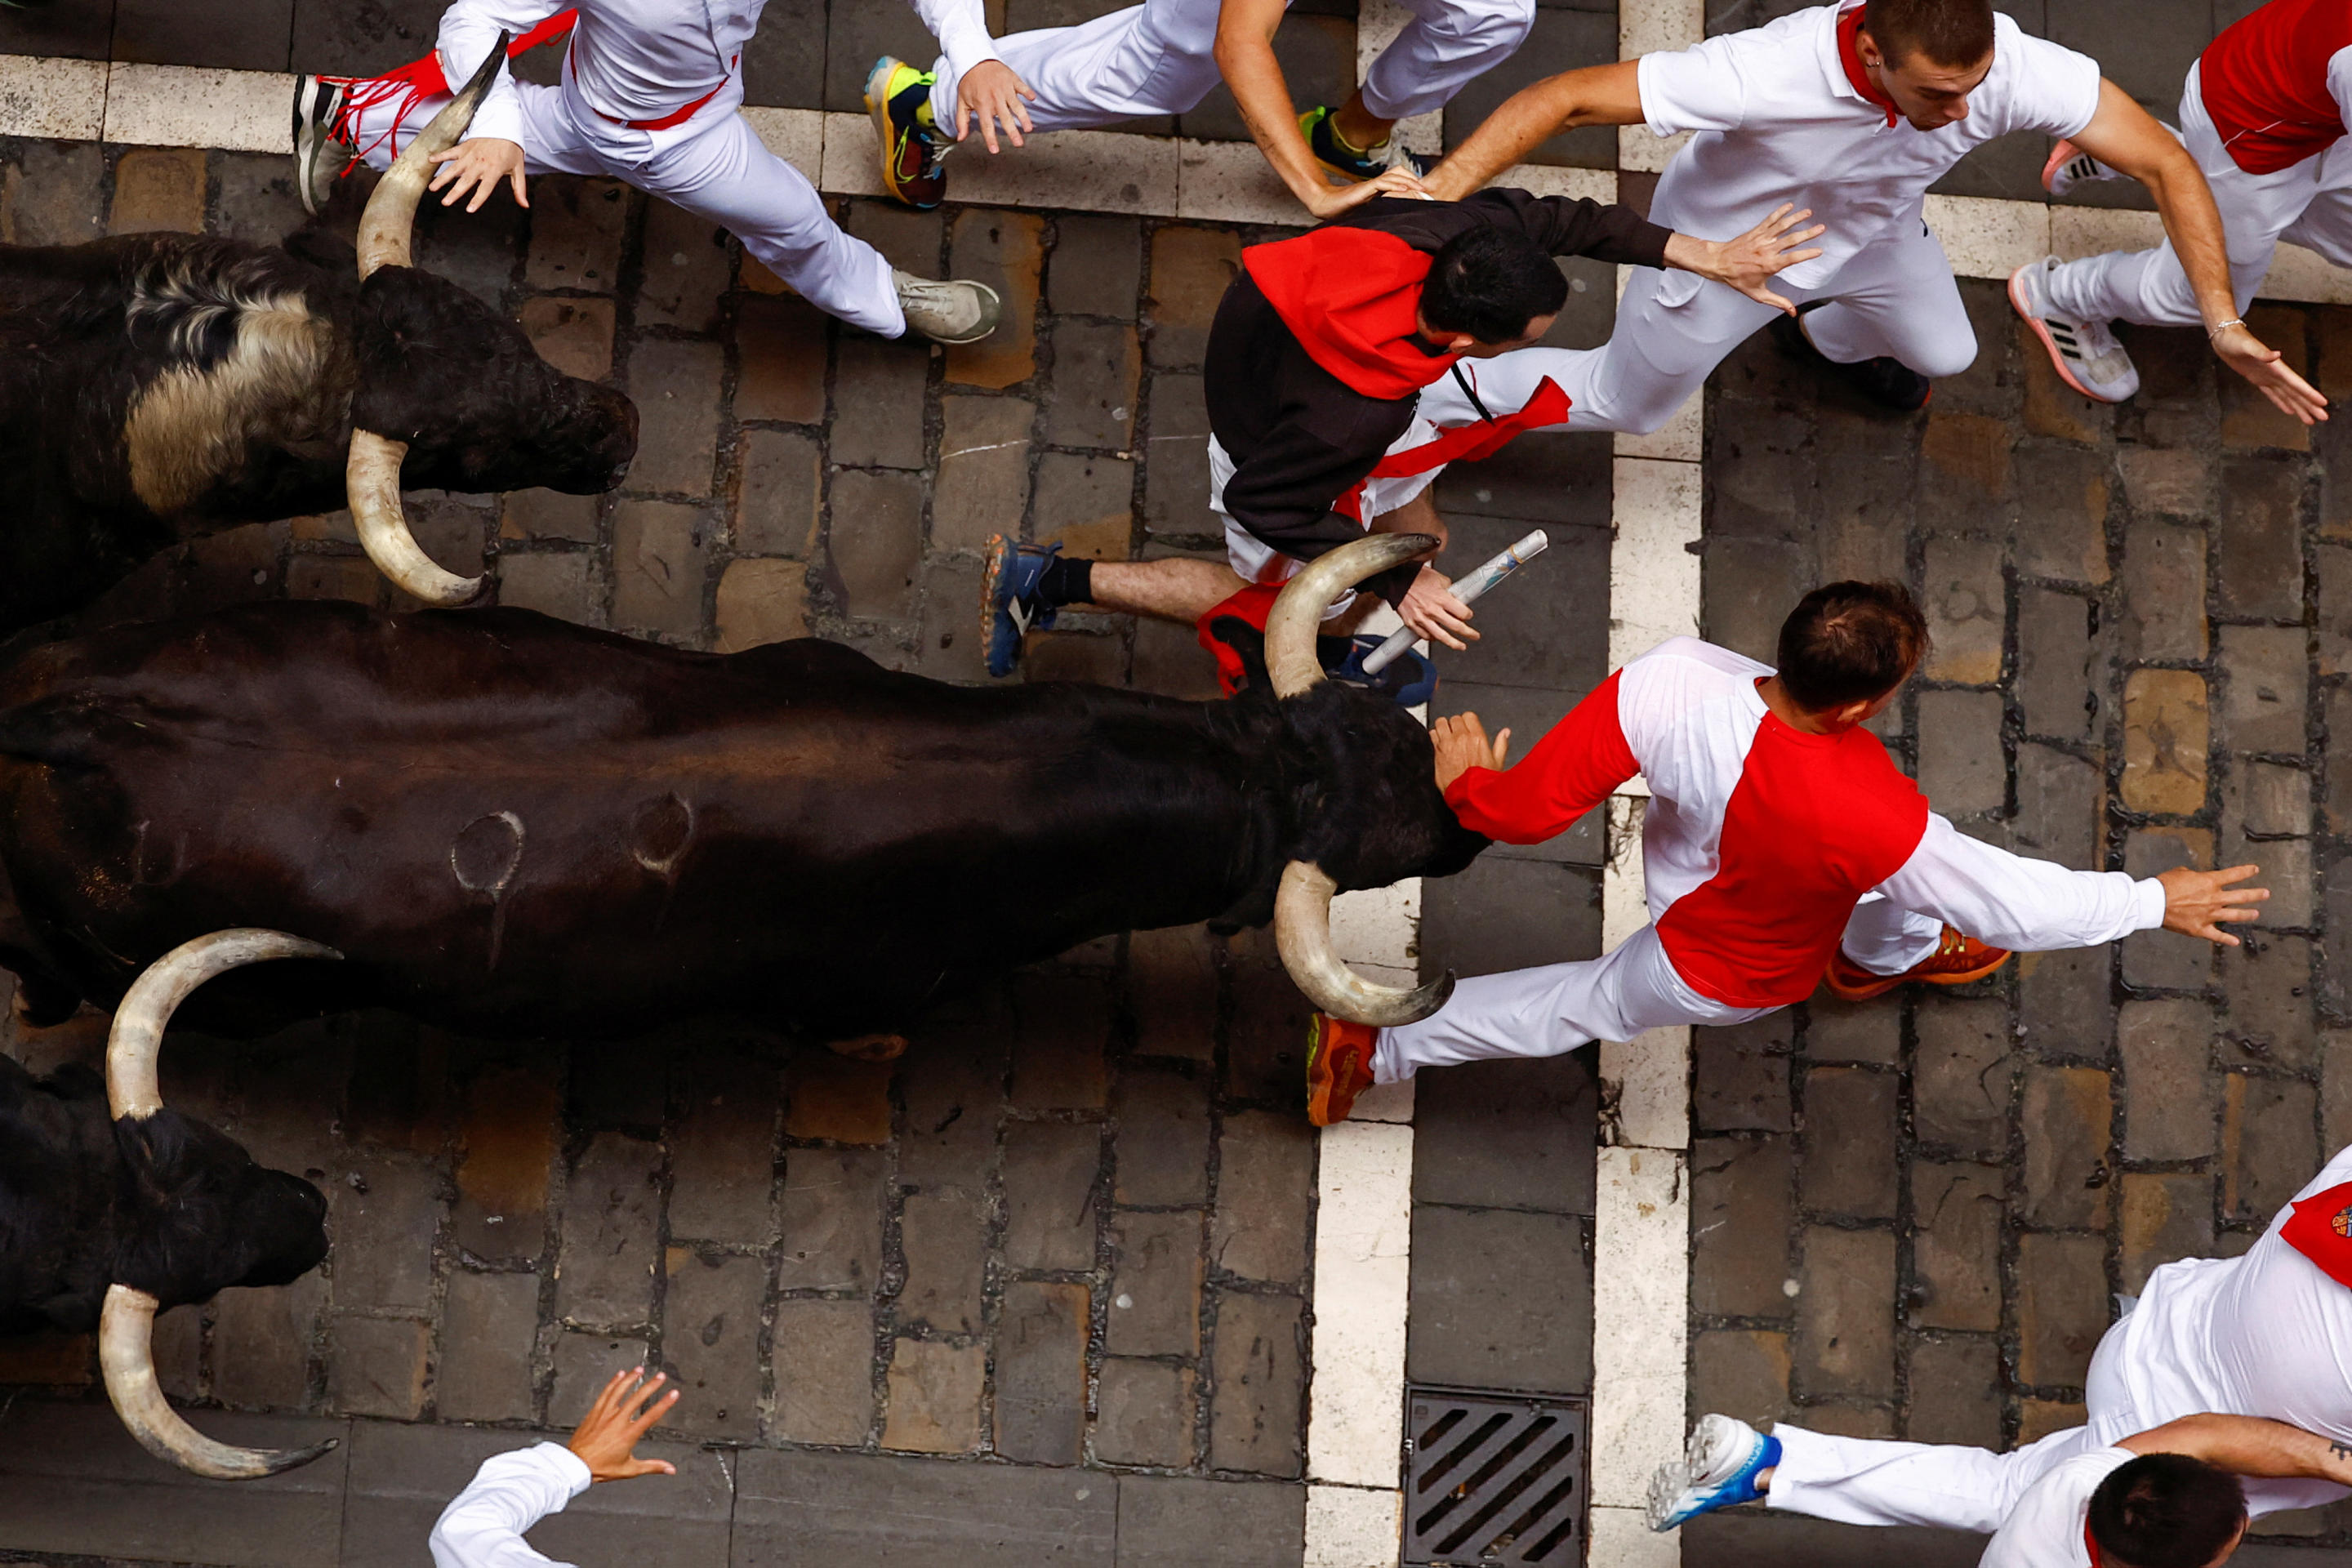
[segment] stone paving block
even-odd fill
[[[2125,1294],[2139,1294],[2154,1268],[2179,1258],[2210,1256],[2214,1239],[2214,1188],[2210,1176],[2127,1173],[2121,1178],[2121,1288]]]
[[[2264,1226],[2319,1167],[2321,1159],[2315,1142],[2316,1092],[2309,1083],[2295,1079],[2262,1078],[2234,1071],[2224,1075],[2220,1157],[2221,1219],[2227,1224]]]
[[[2098,721],[2103,679],[2095,674],[2096,651],[2092,627],[2097,607],[2084,599],[2045,589],[2021,586],[2018,596],[2018,655],[2016,691],[2026,732],[2072,742],[2092,740]]]
[[[709,521],[699,509],[677,503],[634,500],[620,500],[614,512],[614,572],[613,620],[620,628],[686,642],[698,641],[702,631],[711,538]]]
[[[592,545],[599,542],[598,524],[602,508],[599,497],[568,495],[556,491],[541,489],[507,493],[500,500],[499,536],[502,542],[500,574],[502,585],[510,579],[511,552],[503,547],[509,542],[561,541]],[[502,596],[501,603],[514,602]]]
[[[1595,1086],[1590,1065],[1580,1055],[1563,1058],[1526,1058],[1473,1063],[1416,1081],[1413,1191],[1417,1202],[1581,1214],[1592,1211],[1593,1178],[1591,1148],[1597,1109]]]
[[[205,231],[206,154],[200,149],[142,148],[124,153],[116,163],[108,232],[116,235],[160,231],[196,234]]]
[[[899,1144],[898,1180],[906,1186],[935,1190],[945,1184],[977,1191],[994,1146],[1006,1066],[1006,1045],[992,1018],[979,1021],[940,1024],[924,1028],[902,1060],[901,1080],[906,1115]]]
[[[1759,1140],[1706,1139],[1694,1144],[1691,1159],[1691,1224],[1693,1245],[1690,1285],[1692,1311],[1702,1316],[1768,1318],[1782,1316],[1790,1308],[1783,1284],[1791,1277],[1789,1242],[1792,1220],[1790,1152],[1788,1138],[1771,1137]]]
[[[1554,720],[1571,705],[1560,693],[1588,691],[1605,677],[1608,659],[1606,592],[1610,535],[1601,529],[1556,524],[1546,529],[1551,543],[1536,570],[1544,573],[1536,594],[1496,596],[1477,605],[1474,617],[1483,637],[1464,654],[1440,650],[1444,679],[1505,689],[1537,688],[1552,697]],[[1441,563],[1448,572],[1464,573],[1509,547],[1529,530],[1525,518],[1458,515],[1451,519],[1452,540]],[[1521,732],[1522,744],[1532,745],[1540,732],[1531,728]]]
[[[1925,558],[1923,603],[1932,643],[1921,672],[1929,679],[1961,685],[1992,685],[2001,675],[2007,623],[2000,547],[1997,542],[1937,536],[1928,539]],[[1931,420],[1927,451],[1934,462],[1936,421]],[[1974,419],[1969,416],[1949,416],[1947,420]]]
[[[1295,1478],[1303,1471],[1303,1424],[1300,1413],[1306,1379],[1301,1302],[1296,1298],[1251,1295],[1226,1291],[1220,1298],[1211,1370],[1209,1463],[1213,1469]]]
[[[903,342],[845,335],[838,344],[833,392],[834,416],[828,429],[830,460],[837,465],[916,469],[924,467],[925,447],[923,408],[929,361],[920,349]]]
[[[1129,321],[1136,319],[1142,258],[1141,226],[1135,217],[1110,215],[1069,215],[1057,217],[1055,241],[1046,273],[1046,296],[1055,312],[1105,316]]]
[[[1962,1445],[1997,1449],[2001,1448],[2001,1379],[1998,1344],[1988,1339],[1913,1339],[1906,1357],[1909,1396],[1904,1435],[1909,1441]]]
[[[1937,810],[1954,817],[1997,813],[2005,803],[2004,759],[2001,742],[2002,702],[1998,693],[1927,690],[1917,693],[1919,747],[1918,784]]]
[[[1212,321],[1227,287],[1239,273],[1241,244],[1237,236],[1219,230],[1171,225],[1157,228],[1150,237],[1150,272],[1143,301],[1146,353],[1154,367],[1190,368],[1202,363]]]
[[[767,1266],[761,1258],[701,1254],[672,1246],[666,1258],[667,1288],[664,1310],[663,1363],[682,1396],[663,1426],[699,1437],[754,1441],[760,1434],[763,1383],[760,1342],[763,1300],[768,1289]]]
[[[2109,1058],[2115,1029],[2116,1009],[2110,998],[2115,957],[2110,948],[2020,954],[2017,963],[2020,1040],[2042,1059],[2085,1058],[2104,1062]]]
[[[1169,1213],[1119,1213],[1112,1218],[1111,1236],[1115,1257],[1104,1349],[1108,1353],[1131,1355],[1192,1355],[1199,1351],[1202,1280],[1202,1215],[1197,1210]]]
[[[1123,1205],[1159,1206],[1202,1204],[1207,1199],[1207,1164],[1211,1136],[1207,1084],[1172,1073],[1130,1070],[1121,1073],[1111,1107],[1118,1129],[1113,1139],[1116,1202]]]
[[[1083,1285],[1016,1282],[1007,1286],[995,1342],[994,1450],[1015,1462],[1073,1466],[1080,1461],[1086,1419],[1087,1352],[1089,1315],[1087,1289]]]
[[[1683,1531],[1685,1568],[1863,1568],[1895,1556],[1911,1568],[1973,1568],[1985,1547],[1982,1536],[1920,1528],[1861,1527],[1784,1514],[1733,1510],[1696,1521]]]
[[[2027,1224],[2047,1227],[2105,1228],[2108,1219],[2111,1172],[2108,1161],[2112,1116],[2112,1087],[2106,1072],[2084,1068],[2035,1067],[2026,1069],[2021,1115],[2021,1131],[2024,1152],[2022,1217]]]
[[[1895,1144],[1899,1082],[1895,1075],[1854,1068],[1813,1068],[1804,1074],[1804,1152],[1800,1166],[1799,1201],[1807,1211],[1859,1218],[1891,1218],[1895,1215],[1897,1184]]]
[[[330,1324],[331,1350],[328,1365],[328,1405],[338,1414],[413,1420],[420,1414],[425,1405],[428,1346],[427,1324],[415,1320],[371,1318],[337,1314]]]
[[[434,1172],[420,1165],[388,1160],[355,1160],[330,1194],[335,1247],[332,1259],[338,1308],[422,1311],[430,1305],[433,1241],[443,1211]]]
[[[1030,480],[1029,451],[1035,405],[1025,399],[951,395],[941,399],[944,424],[933,510],[931,543],[934,550],[980,551],[992,534],[1018,535],[1028,501]]]
[[[858,1446],[866,1439],[873,1419],[874,1328],[870,1310],[865,1302],[796,1299],[775,1302],[773,1328],[775,1391],[772,1435],[786,1442]]]
[[[950,234],[950,276],[982,282],[997,290],[1003,305],[999,327],[987,340],[946,350],[946,379],[953,384],[1001,389],[1029,380],[1036,369],[1035,316],[1043,257],[1043,216],[995,208],[968,208],[956,215]]]
[[[1060,446],[1123,449],[1131,446],[1139,390],[1140,350],[1135,331],[1130,325],[1070,319],[1056,323],[1051,334],[1055,387],[1045,426],[1046,439]]]
[[[1590,1388],[1592,1352],[1589,1278],[1582,1224],[1570,1216],[1454,1208],[1421,1203],[1413,1215],[1407,1373],[1412,1382],[1560,1393],[1575,1393]]]
[[[794,1451],[753,1450],[740,1463],[735,1527],[735,1568],[776,1568],[809,1561],[858,1563],[880,1568],[910,1568],[952,1561],[980,1568],[1024,1568],[1043,1563],[1078,1568],[1111,1568],[1117,1540],[1117,1483],[1114,1479],[1058,1469],[955,1464]]]
[[[1095,1266],[1096,1193],[1101,1157],[1101,1130],[1092,1123],[1013,1122],[1004,1129],[1003,1176],[1007,1224],[1002,1244],[1005,1263],[1013,1268],[1084,1271]]]
[[[1709,1131],[1789,1131],[1792,1127],[1789,1085],[1789,1062],[1792,1021],[1784,1011],[1736,1026],[1693,1029],[1695,1068],[1694,1112],[1697,1125]]]
[[[814,552],[818,528],[822,472],[822,457],[816,441],[798,433],[756,429],[744,432],[740,447],[740,480],[731,531],[733,548],[745,554],[801,559]]]
[[[2278,1069],[2301,1070],[2315,1065],[2317,1044],[2313,1011],[2313,949],[2307,938],[2266,933],[2245,937],[2242,947],[2222,952],[2221,963],[2228,1016],[2221,1033],[2230,1048],[2224,1062],[2252,1062]]]
[[[2352,1145],[2352,1031],[2330,1028],[2323,1033],[2321,1085],[2322,1147],[2334,1152]]]
[[[2196,660],[2204,658],[2208,646],[2205,616],[2207,542],[2202,530],[2173,523],[2137,523],[2127,532],[2121,574],[2121,607],[2117,623],[2119,651],[2141,659]]]
[[[2026,1235],[2020,1239],[2017,1265],[2018,1378],[2024,1384],[2044,1387],[2081,1387],[2087,1373],[2090,1358],[2110,1319],[2105,1265],[2105,1243],[2104,1236],[2074,1234]]]
[[[640,444],[627,480],[633,490],[677,494],[698,498],[710,495],[719,417],[719,392],[723,368],[722,352],[714,344],[655,338],[641,339],[629,356],[629,392],[640,413]]]
[[[525,285],[535,289],[563,289],[610,292],[617,280],[630,204],[628,187],[617,181],[562,176],[539,178],[531,183],[530,234],[524,271]]]
[[[232,1407],[296,1409],[312,1408],[313,1366],[321,1359],[317,1342],[327,1293],[327,1279],[315,1270],[286,1287],[274,1289],[227,1289],[215,1299],[212,1308],[212,1393],[222,1404]]]
[[[2126,679],[2124,696],[2125,760],[2120,789],[2125,805],[2135,811],[2188,816],[2202,809],[2206,795],[2209,729],[2207,693],[2203,678],[2190,670],[2137,669]]]
[[[540,356],[560,372],[596,382],[608,376],[613,366],[614,306],[610,300],[551,297],[541,297],[526,302],[520,315],[521,323]]]
[[[980,1409],[985,1370],[985,1352],[980,1345],[961,1348],[943,1342],[900,1338],[887,1373],[887,1407],[881,1442],[887,1449],[956,1455],[976,1451],[981,1442]]]
[[[653,1363],[646,1341],[638,1336],[566,1331],[556,1334],[552,1355],[552,1380],[546,1421],[552,1427],[573,1428],[585,1415],[604,1386],[616,1373],[635,1368],[651,1369]]]
[[[1137,1029],[1135,1049],[1139,1054],[1208,1060],[1213,1056],[1217,993],[1213,952],[1218,944],[1202,925],[1131,932],[1128,942],[1127,994]]]
[[[2084,869],[2098,868],[2103,860],[2104,791],[2100,770],[2091,763],[2048,746],[2028,742],[2018,746],[2015,765],[2016,808],[2011,837],[2015,852]]]
[[[1062,542],[1066,555],[1094,560],[1124,560],[1129,558],[1132,524],[1133,463],[1126,458],[1046,451],[1037,461],[1033,532],[1040,542]]]
[[[1914,1118],[1916,1136],[1922,1142],[1941,1145],[1961,1155],[1996,1156],[2006,1152],[2006,1124],[2013,1069],[2003,1005],[1989,1001],[1922,998],[1914,1016],[1917,1040]]]
[[[770,1195],[780,1084],[775,1068],[754,1054],[709,1049],[677,1064],[676,1081],[677,1111],[671,1129],[671,1188],[667,1228],[669,1236],[761,1246],[773,1236]]]
[[[1216,1203],[1211,1219],[1209,1263],[1213,1270],[1263,1282],[1296,1286],[1303,1283],[1309,1253],[1310,1227],[1307,1195],[1315,1187],[1316,1140],[1312,1130],[1293,1118],[1265,1111],[1239,1111],[1224,1118],[1219,1141]],[[1427,1106],[1416,1104],[1417,1118],[1427,1123]]]
[[[560,1092],[551,1062],[538,1061],[500,1065],[484,1071],[467,1087],[457,1141],[457,1200],[450,1213],[450,1235],[472,1257],[492,1262],[536,1260],[543,1251],[551,1171],[562,1144]]]
[[[659,1146],[617,1133],[598,1133],[576,1159],[566,1184],[558,1258],[557,1313],[574,1324],[614,1330],[648,1321],[656,1251],[662,1154]]]
[[[537,1331],[541,1281],[535,1274],[486,1274],[458,1269],[449,1275],[437,1348],[434,1391],[436,1411],[442,1419],[466,1421],[518,1421],[530,1419],[533,1404],[532,1360]]]
[[[1895,1238],[1882,1231],[1850,1231],[1812,1225],[1801,1230],[1803,1256],[1801,1267],[1791,1386],[1805,1398],[1846,1397],[1885,1399],[1894,1394],[1894,1322],[1890,1305],[1895,1299]]]
[[[731,562],[722,571],[715,595],[715,652],[729,653],[803,637],[808,632],[807,568],[799,562],[747,556]]]
[[[2279,628],[2232,626],[2220,630],[2219,663],[2225,673],[2220,701],[2222,742],[2232,751],[2301,754],[2306,750],[2305,714],[2310,675],[2305,634],[2301,627]]]
[[[2132,934],[2122,942],[2124,981],[2137,986],[2189,990],[2209,983],[2216,950],[2204,940],[2181,933],[2158,931]],[[2148,877],[2176,867],[2210,868],[2212,861],[2211,834],[2200,828],[2150,828],[2135,830],[2126,837],[2124,869],[2136,878]]]
[[[595,556],[576,552],[504,553],[499,560],[499,601],[501,605],[531,609],[579,625],[600,626],[605,623],[602,605],[603,574]]]
[[[1091,1451],[1099,1462],[1189,1468],[1193,1458],[1195,1374],[1191,1368],[1156,1361],[1107,1357],[1101,1362]]]
[[[1241,1485],[1175,1477],[1122,1476],[1118,1482],[1118,1563],[1121,1568],[1212,1568],[1212,1564],[1244,1568],[1297,1568],[1305,1532],[1306,1489],[1289,1485]]]
[[[919,480],[908,475],[845,471],[834,475],[827,552],[845,613],[860,618],[887,618],[905,616],[911,609],[911,591],[920,563],[921,489]]]
[[[1789,1391],[1792,1358],[1788,1333],[1764,1330],[1729,1329],[1699,1331],[1692,1336],[1688,1409],[1695,1415],[1711,1412],[1738,1412],[1741,1419],[1755,1423],[1790,1419],[1795,1411]]]
[[[1016,1113],[1099,1108],[1108,1102],[1108,1077],[1102,1058],[1109,1031],[1109,1000],[1106,985],[1093,978],[1032,973],[1015,981],[1017,1019],[1011,1102]]]
[[[922,1325],[945,1334],[976,1333],[982,1326],[982,1295],[987,1239],[986,1217],[972,1196],[952,1189],[908,1194],[900,1227],[907,1260],[907,1280],[898,1301],[900,1326]]]
[[[1459,876],[1424,883],[1421,953],[1425,972],[1450,968],[1465,976],[1571,961],[1598,955],[1600,942],[1599,879],[1596,872],[1532,861],[1482,858]]]
[[[917,212],[887,199],[856,199],[845,204],[844,226],[849,234],[875,247],[894,267],[925,277],[937,276],[945,231],[945,216],[939,212]]]
[[[2168,517],[2194,521],[2211,515],[2214,473],[2209,454],[2192,449],[2168,449],[2126,447],[2119,449],[2116,457],[2126,496],[2138,518]]]
[[[803,424],[820,424],[825,417],[825,379],[830,318],[798,298],[773,298],[740,294],[734,333],[740,370],[731,409],[739,420],[770,420]]]
[[[27,142],[16,145],[15,156],[0,173],[0,243],[34,246],[77,244],[99,237],[105,230],[100,202],[105,186],[104,149],[98,143]]]
[[[2352,673],[2352,551],[2323,543],[2313,550],[2318,658],[2315,662],[2315,672],[2324,676]]]
[[[2000,1258],[2005,1185],[2000,1170],[1981,1165],[1917,1162],[1911,1170],[1912,1198],[1917,1228],[1914,1243],[1914,1266],[1918,1281],[1906,1319],[1912,1327],[1993,1331],[2000,1327],[2001,1301]]]
[[[729,289],[732,268],[732,240],[727,229],[664,201],[648,202],[642,243],[642,264],[635,308],[635,324],[672,328],[689,332],[708,332],[717,325],[722,300]]]
[[[1145,480],[1144,524],[1152,534],[1183,536],[1214,536],[1220,532],[1219,521],[1209,510],[1210,477],[1207,444],[1210,432],[1201,376],[1196,374],[1162,372],[1152,376],[1145,395],[1149,433]]]
[[[1233,975],[1234,1011],[1229,1036],[1225,1090],[1234,1098],[1274,1104],[1295,1113],[1304,1109],[1304,1066],[1301,1043],[1310,1005],[1281,970],[1242,966]]]

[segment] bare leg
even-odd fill
[[[1248,584],[1224,563],[1184,557],[1171,557],[1139,563],[1097,563],[1089,573],[1093,605],[1098,608],[1193,626],[1213,608]],[[1342,615],[1324,624],[1323,635],[1349,635],[1370,613],[1379,601],[1361,593]]]
[[[1366,106],[1360,86],[1332,115],[1332,125],[1346,144],[1356,149],[1370,149],[1387,141],[1396,121],[1376,116]]]

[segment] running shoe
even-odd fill
[[[1332,679],[1384,692],[1401,708],[1418,708],[1432,700],[1437,688],[1437,676],[1431,659],[1410,646],[1375,674],[1366,674],[1362,667],[1365,659],[1387,640],[1382,635],[1360,634],[1350,638],[1318,637],[1318,659]]]
[[[1832,994],[1850,1002],[1872,999],[1909,982],[1948,986],[1969,984],[1994,973],[2012,957],[2011,951],[1991,947],[1947,925],[1943,929],[1936,952],[1898,975],[1880,975],[1850,961],[1841,949],[1832,956],[1824,980]]]
[[[2080,184],[2123,178],[2120,173],[2084,152],[2070,141],[2061,140],[2056,143],[2042,171],[2042,184],[2052,195],[2063,198]]]
[[[1780,1440],[1732,1417],[1711,1413],[1702,1417],[1691,1432],[1683,1458],[1659,1467],[1650,1484],[1645,1510],[1650,1528],[1656,1532],[1672,1530],[1699,1515],[1758,1500],[1765,1494],[1756,1478],[1779,1464],[1782,1453]]]
[[[1058,607],[1046,603],[1039,591],[1039,580],[1061,547],[1060,542],[1045,546],[1019,542],[1001,534],[992,536],[988,544],[980,600],[982,632],[987,672],[996,678],[1010,677],[1018,666],[1027,632],[1051,629],[1057,619]]]
[[[1893,357],[1882,356],[1849,363],[1829,360],[1813,343],[1798,319],[1781,313],[1774,318],[1770,330],[1777,343],[1793,357],[1811,362],[1830,371],[1872,402],[1896,412],[1910,413],[1923,407],[1932,397],[1932,382]]]
[[[292,111],[293,149],[296,164],[296,186],[305,212],[319,216],[330,199],[334,184],[348,165],[353,149],[339,139],[336,127],[349,91],[345,85],[313,74],[297,78]]]
[[[2115,405],[2134,396],[2141,384],[2135,364],[2106,322],[2080,320],[2057,313],[2049,301],[2048,277],[2062,263],[2054,255],[2019,269],[2010,279],[2008,291],[2012,307],[2044,345],[2060,377],[2080,394],[2095,400]]]
[[[1001,320],[1001,298],[987,285],[966,279],[928,280],[893,268],[893,287],[908,331],[950,346],[976,342],[992,334]]]
[[[865,83],[864,100],[877,130],[884,184],[891,195],[917,210],[935,210],[943,200],[946,184],[942,159],[953,142],[935,125],[929,103],[936,73],[922,71],[886,54],[877,60]]]
[[[1371,1067],[1378,1031],[1372,1026],[1339,1020],[1318,1011],[1309,1017],[1307,1069],[1308,1121],[1318,1127],[1333,1125],[1347,1120],[1359,1095],[1375,1082]]]
[[[1330,105],[1318,105],[1299,115],[1298,125],[1316,158],[1329,171],[1354,184],[1374,179],[1391,169],[1402,169],[1419,177],[1433,169],[1439,160],[1405,150],[1392,135],[1372,147],[1360,152],[1347,145],[1339,137],[1333,122],[1335,111]]]

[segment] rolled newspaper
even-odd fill
[[[1453,584],[1453,595],[1467,605],[1499,584],[1549,546],[1548,535],[1541,530],[1535,530]],[[1395,631],[1365,658],[1361,667],[1366,675],[1376,675],[1418,639],[1418,634],[1407,626]]]

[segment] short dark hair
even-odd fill
[[[1879,697],[1898,686],[1926,654],[1929,639],[1924,616],[1907,589],[1898,583],[1848,581],[1832,583],[1807,594],[1784,622],[1778,639],[1778,675],[1783,689],[1802,710],[1818,712]]]
[[[2158,1452],[2137,1456],[2108,1474],[2093,1494],[2086,1515],[2090,1533],[2112,1568],[2208,1568],[2235,1536],[2247,1513],[2240,1480],[2202,1460],[2182,1454]]]
[[[1446,241],[1434,255],[1421,294],[1421,312],[1430,327],[1444,332],[1466,332],[1484,344],[1507,343],[1523,336],[1533,319],[1559,311],[1569,292],[1566,279],[1549,254],[1523,234],[1480,222]]]
[[[1973,67],[1992,54],[1996,43],[1992,0],[1868,0],[1863,27],[1870,34],[1890,64],[1899,65],[1913,55],[1920,55],[1935,65],[1949,68]]]

